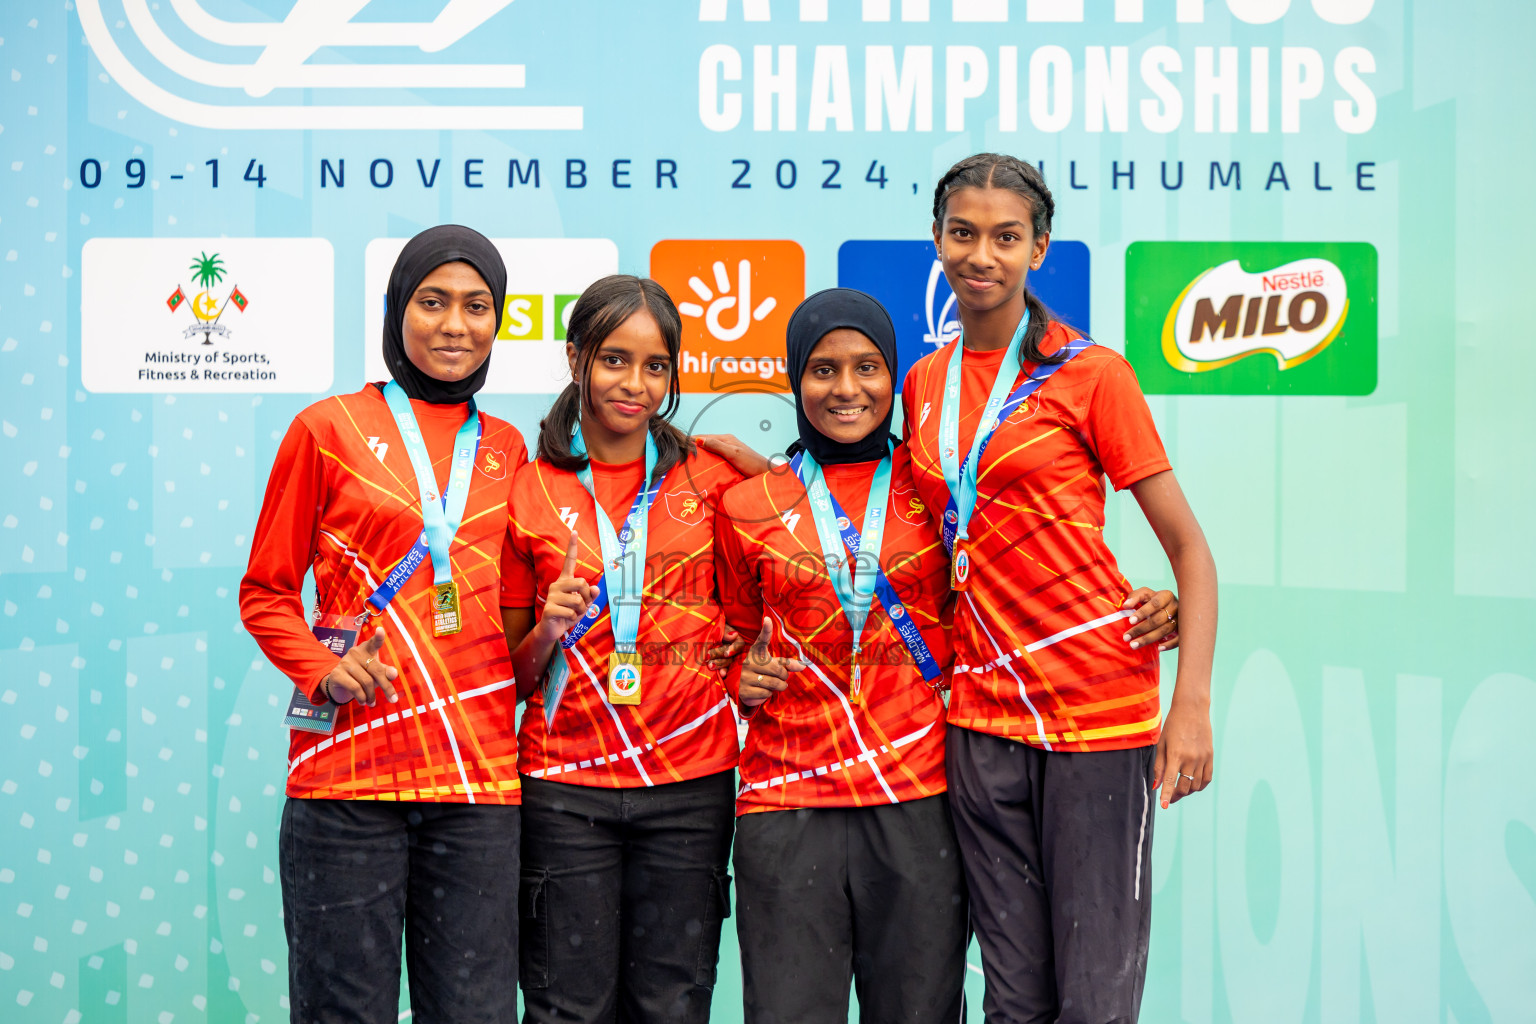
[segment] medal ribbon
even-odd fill
[[[822,470],[808,451],[800,451],[791,460],[791,465],[811,497],[811,510],[829,574],[854,637],[854,660],[861,648],[863,632],[874,595],[878,597],[925,680],[931,683],[941,677],[941,669],[879,564],[891,477],[891,454],[881,460],[872,480],[862,532],[856,528],[824,481]],[[862,551],[871,557],[872,566],[854,576],[848,562]]]
[[[616,533],[606,512],[596,497],[590,464],[578,472],[578,480],[593,498],[604,571],[597,588],[597,593],[584,618],[561,639],[560,646],[569,651],[586,633],[608,605],[613,594],[611,624],[616,651],[630,654],[636,650],[647,551],[649,511],[665,477],[651,480],[659,456],[654,440],[647,431],[644,479],[627,515],[622,530]],[[578,423],[571,442],[572,455],[586,455],[586,448]],[[632,548],[638,555],[638,565],[633,573],[625,574],[627,555]]]
[[[971,447],[963,462],[958,462],[959,430],[964,342],[963,334],[954,344],[946,372],[939,434],[940,462],[949,497],[940,525],[945,548],[952,553],[958,540],[969,540],[968,526],[977,502],[977,480],[980,460],[998,427],[1052,375],[1074,357],[1094,344],[1090,338],[1077,339],[1060,349],[1061,361],[1040,366],[1010,393],[1011,380],[1004,370],[1018,364],[1023,338],[1029,323],[1027,309],[1001,361]]]
[[[481,435],[481,425],[473,398],[468,403],[468,415],[456,434],[448,488],[440,497],[435,492],[435,474],[408,397],[396,382],[390,381],[385,385],[384,393],[411,461],[419,492],[424,529],[411,550],[389,573],[367,601],[381,613],[424,560],[431,559],[435,585],[450,582],[452,578],[450,550],[453,539],[461,524]]]

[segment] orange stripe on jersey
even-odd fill
[[[776,622],[775,654],[805,660],[808,668],[790,676],[789,685],[752,713],[742,756],[738,814],[798,807],[868,806],[923,798],[946,790],[943,770],[944,708],[940,692],[923,680],[881,603],[875,600],[863,633],[859,700],[851,697],[853,635],[830,580],[804,488],[791,472],[770,472],[739,485],[727,494],[723,509],[732,526],[716,533],[726,619],[742,636],[756,637],[765,613]],[[880,561],[940,666],[949,667],[948,561],[925,506],[914,498],[906,449],[897,448]],[[861,522],[876,464],[824,467],[826,480],[849,517]],[[730,682],[739,680],[740,664]]]
[[[521,721],[519,769],[526,775],[582,785],[628,788],[695,778],[731,769],[737,762],[736,721],[722,682],[706,662],[706,652],[722,635],[713,553],[719,497],[742,478],[726,461],[701,451],[669,472],[651,509],[638,644],[642,660],[641,704],[614,706],[606,697],[608,663],[614,649],[611,619],[606,610],[570,652],[570,678],[551,727],[545,721],[543,693],[535,692]],[[511,555],[504,563],[501,606],[541,609],[550,584],[559,576],[573,530],[578,536],[579,574],[592,583],[600,577],[603,561],[594,517],[599,514],[621,524],[644,477],[643,461],[621,467],[593,463],[595,502],[574,473],[535,461],[520,471],[513,486]]]
[[[463,631],[450,637],[433,636],[431,568],[417,569],[388,608],[363,631],[384,630],[380,660],[398,669],[396,705],[380,699],[373,709],[349,703],[339,707],[334,735],[295,731],[291,734],[287,793],[294,797],[516,803],[521,799],[515,766],[514,691],[497,602],[485,598],[497,589],[513,467],[527,460],[522,438],[508,423],[481,414],[482,436],[462,524],[451,547],[452,572],[461,592]],[[317,402],[297,417],[279,449],[253,540],[250,563],[241,587],[242,620],[272,663],[313,697],[337,659],[310,634],[300,596],[306,571],[314,572],[320,612],[355,617],[378,582],[412,545],[423,527],[414,472],[381,390],[371,384],[357,393]],[[446,485],[456,431],[467,409],[412,402],[440,488]]]
[[[1170,467],[1131,367],[1115,352],[1094,345],[1065,365],[997,429],[978,471],[978,504],[969,525],[972,577],[967,600],[957,604],[954,629],[957,668],[949,710],[950,723],[1044,746],[1104,750],[1152,744],[1158,736],[1158,669],[1156,648],[1130,649],[1118,620],[1090,630],[1078,628],[1115,613],[1130,590],[1103,538],[1105,479],[1122,489]],[[914,479],[919,495],[936,518],[948,502],[938,444],[946,370],[952,349],[948,346],[921,359],[908,374],[903,393]],[[959,457],[969,450],[995,374],[1031,371],[1001,366],[1003,352],[967,352],[963,361]],[[1051,323],[1042,347],[1048,354],[1078,335],[1058,323]]]

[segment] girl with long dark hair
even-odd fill
[[[935,187],[933,235],[939,261],[957,299],[963,335],[913,366],[904,386],[905,427],[915,484],[943,533],[957,596],[954,618],[955,655],[946,757],[948,791],[971,897],[971,919],[984,956],[986,1020],[1130,1021],[1139,1013],[1150,924],[1150,865],[1153,812],[1209,785],[1212,771],[1209,683],[1216,622],[1216,574],[1208,546],[1173,474],[1134,374],[1126,360],[1055,319],[1026,285],[1048,252],[1054,201],[1038,169],[1012,157],[983,153],[957,163]],[[1182,602],[1176,625],[1183,646],[1167,718],[1161,714],[1157,644],[1128,642],[1127,622],[1141,616],[1103,536],[1106,476],[1114,488],[1131,490],[1170,559]],[[1175,625],[1171,608],[1159,628]]]
[[[681,321],[667,293],[652,280],[617,274],[594,283],[577,300],[567,330],[571,381],[539,427],[538,458],[519,473],[512,492],[513,534],[500,598],[520,696],[529,698],[518,737],[525,820],[521,890],[521,962],[526,1021],[706,1021],[714,985],[721,925],[730,908],[728,865],[738,743],[730,700],[706,655],[721,633],[712,552],[719,496],[743,476],[725,459],[700,449],[669,421],[677,403]],[[751,470],[767,463],[738,447]]]

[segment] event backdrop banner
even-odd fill
[[[286,1018],[286,953],[276,872],[289,688],[240,626],[236,593],[277,439],[304,405],[382,377],[383,282],[403,239],[434,223],[464,222],[498,241],[512,276],[483,406],[532,437],[564,375],[561,347],[572,302],[591,281],[614,270],[656,276],[684,316],[684,424],[778,451],[795,429],[781,360],[784,323],[804,294],[842,283],[880,295],[900,329],[903,368],[959,331],[954,303],[930,248],[935,178],[967,153],[998,149],[1039,164],[1056,194],[1055,243],[1034,284],[1057,311],[1132,361],[1220,569],[1222,612],[1213,683],[1215,785],[1156,818],[1146,1021],[1505,1022],[1536,1020],[1536,482],[1536,356],[1528,325],[1532,235],[1536,6],[1521,0],[330,0],[6,0],[0,22],[0,728],[0,1021],[274,1021]],[[1112,500],[1107,535],[1131,581],[1172,586],[1166,558],[1127,495]],[[734,936],[726,937],[714,1019],[739,1021],[742,991]]]

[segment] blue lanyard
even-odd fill
[[[561,648],[569,651],[587,632],[609,604],[610,595],[614,595],[611,624],[616,651],[632,654],[637,644],[648,539],[648,515],[665,476],[651,481],[659,454],[654,441],[647,430],[646,445],[645,477],[633,501],[622,529],[616,532],[595,493],[590,464],[578,472],[578,479],[593,498],[603,562],[603,576],[598,585],[597,593],[584,618],[560,640]],[[578,423],[571,442],[572,455],[586,455],[586,448]],[[632,548],[638,556],[638,564],[628,566],[632,571],[626,573],[626,558]]]
[[[424,530],[412,548],[366,601],[381,613],[424,560],[431,559],[435,585],[452,580],[450,547],[462,520],[481,434],[481,426],[473,398],[468,402],[468,416],[457,433],[448,489],[440,498],[435,489],[435,474],[408,397],[393,379],[384,387],[384,395],[393,414],[412,464],[419,492]]]
[[[880,559],[891,475],[891,454],[883,458],[872,480],[862,534],[854,525],[826,484],[821,469],[809,452],[801,451],[791,459],[791,466],[806,488],[828,572],[854,636],[855,693],[860,674],[857,658],[873,596],[878,597],[925,680],[931,683],[942,675],[941,669],[884,572]],[[850,558],[862,552],[868,556],[856,577],[849,570]]]
[[[1001,361],[971,447],[963,462],[958,461],[962,377],[961,368],[964,349],[964,334],[954,343],[946,373],[939,434],[940,462],[949,497],[940,525],[946,550],[953,552],[957,540],[969,540],[968,526],[977,502],[979,464],[991,439],[1000,425],[1062,366],[1095,342],[1081,337],[1060,349],[1062,361],[1041,366],[1010,393],[1011,376],[1003,371],[1018,364],[1023,338],[1029,323],[1027,309]]]

